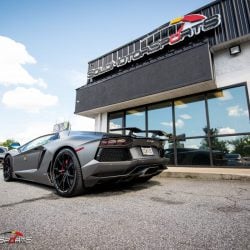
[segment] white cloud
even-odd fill
[[[51,95],[42,93],[39,89],[33,88],[29,88],[17,87],[16,89],[9,91],[8,91],[3,95],[2,102],[4,105],[10,108],[20,109],[29,112],[37,113],[38,112],[42,109],[52,106],[55,106],[58,102],[58,97],[56,96]]]
[[[192,119],[192,118],[193,117],[188,114],[184,114],[180,115],[181,118],[185,120]]]
[[[185,124],[183,120],[179,119],[177,119],[176,124],[175,124],[177,128],[183,128]]]
[[[15,41],[7,37],[1,36],[0,37],[0,84],[5,86],[14,85],[37,85],[38,87],[47,88],[47,83],[41,78],[36,79],[31,75],[29,73],[22,65],[29,64],[37,64],[35,58],[30,55],[23,44]]]
[[[22,84],[31,85],[35,83],[36,81],[23,67],[22,65],[27,64],[35,64],[36,60],[28,53],[24,45],[4,36],[0,36],[0,73],[0,84],[6,85],[17,84]]]
[[[38,80],[36,80],[37,85],[42,88],[46,89],[48,86],[48,85],[42,78],[38,78]]]
[[[121,125],[113,123],[114,122],[110,122],[110,126],[109,124],[110,129],[116,129],[121,128]]]
[[[220,99],[218,100],[223,101],[227,101],[233,99],[233,97],[229,91],[227,90],[225,90],[221,93],[223,93],[223,96],[218,98]]]
[[[164,126],[171,127],[173,127],[173,122],[161,122],[160,124]]]
[[[175,124],[175,125],[177,128],[181,128],[184,127],[185,124],[183,120],[179,119],[178,118]],[[173,122],[161,122],[161,125],[169,127],[173,127]]]
[[[219,134],[232,134],[236,133],[236,130],[229,127],[224,127],[226,128],[220,128],[219,130]]]
[[[235,105],[237,106],[232,106],[227,108],[228,114],[228,116],[235,117],[246,116],[248,115],[248,111],[243,109],[238,106],[240,105]]]

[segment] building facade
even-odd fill
[[[95,130],[109,132],[111,128],[130,127],[137,127],[147,131],[157,129],[173,134],[172,139],[165,144],[166,156],[170,158],[170,164],[177,165],[231,166],[250,167],[250,134],[249,111],[250,69],[250,0],[218,0],[182,17],[176,18],[147,34],[98,58],[89,62],[87,84],[76,90],[76,96],[75,113],[81,115],[95,118]],[[185,134],[185,140],[178,140],[178,134]]]

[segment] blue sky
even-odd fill
[[[1,116],[0,129],[0,141],[10,138],[14,138],[22,143],[40,135],[51,132],[54,123],[69,120],[72,124],[72,129],[94,130],[94,124],[92,120],[80,117],[74,115],[75,89],[86,83],[87,62],[152,30],[174,18],[188,13],[213,1],[207,0],[186,1],[182,0],[177,1],[161,0],[152,1],[146,0],[129,0],[125,1],[109,0],[88,0],[0,0],[0,112]]]

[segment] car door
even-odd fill
[[[15,156],[14,157],[14,163],[15,169],[13,170],[18,172],[20,171],[31,172],[35,171],[39,168],[40,162],[42,156],[45,152],[45,145],[50,142],[54,135],[47,135],[38,138],[30,142],[19,148],[19,154]]]

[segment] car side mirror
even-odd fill
[[[20,147],[21,146],[19,142],[15,142],[9,145],[11,146],[8,146],[12,149],[16,149]]]

